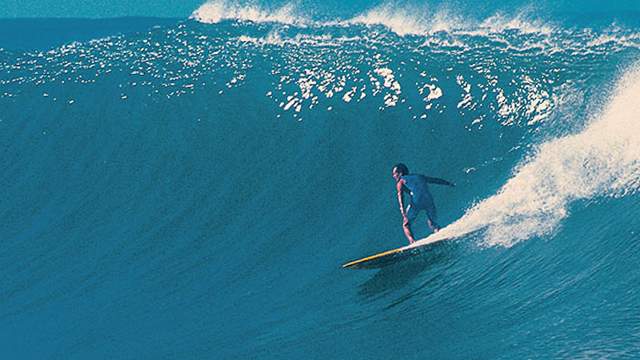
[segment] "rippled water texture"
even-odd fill
[[[473,21],[441,12],[429,17],[407,8],[380,6],[332,21],[303,15],[294,4],[270,9],[212,1],[194,10],[191,18],[57,46],[7,47],[0,51],[0,241],[0,341],[2,358],[67,359],[110,358],[188,359],[301,358],[425,359],[640,358],[639,271],[640,102],[640,29],[622,22],[586,27],[519,14],[496,13]],[[341,270],[343,262],[406,244],[390,167],[402,161],[413,171],[453,181],[456,188],[432,186],[441,223],[449,226],[432,236],[422,216],[414,227],[418,239],[452,238],[379,270]],[[93,23],[76,25],[87,32]]]

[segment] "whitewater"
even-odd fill
[[[30,44],[0,40],[0,263],[0,354],[2,358],[65,359],[110,358],[178,359],[325,358],[406,359],[640,358],[639,234],[640,230],[640,24],[635,17],[596,13],[544,12],[532,6],[517,6],[518,10],[388,2],[367,6],[359,2],[328,13],[310,3],[247,3],[217,0],[198,5],[188,18],[172,19],[86,20],[72,24],[82,36],[41,34]],[[443,230],[431,235],[423,214],[414,227],[419,244],[441,240],[418,253],[377,270],[341,269],[346,261],[406,245],[390,168],[401,161],[413,171],[452,181],[457,187],[431,187]],[[16,23],[0,19],[0,33],[16,33]],[[66,19],[48,20],[66,32]]]

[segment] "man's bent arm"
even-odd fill
[[[397,193],[400,210],[401,213],[404,218],[406,215],[404,210],[403,195],[403,190],[402,188],[404,184],[404,180],[401,180],[397,182]]]
[[[409,221],[405,212],[403,198],[403,190],[404,180],[397,181],[397,187],[398,199],[401,213],[403,217],[403,230],[410,244],[415,242],[411,229]]]

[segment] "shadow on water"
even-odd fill
[[[442,278],[442,270],[456,263],[460,255],[462,249],[465,248],[459,240],[447,241],[428,246],[423,249],[419,249],[405,254],[401,257],[395,258],[393,262],[383,267],[372,277],[359,286],[358,294],[367,300],[372,300],[405,287],[424,272],[431,272],[432,276],[411,293],[438,282],[438,279]]]

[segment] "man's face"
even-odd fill
[[[392,171],[392,177],[394,178],[396,182],[400,180],[401,174],[400,172],[399,174],[397,167],[394,167]]]

